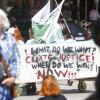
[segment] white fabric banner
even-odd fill
[[[87,78],[91,78],[96,77],[97,74],[100,66],[100,53],[99,48],[95,45],[93,41],[92,40],[90,41],[72,42],[56,44],[43,44],[25,45],[19,45],[20,52],[21,56],[21,61],[20,74],[17,79],[16,82],[20,82],[19,83],[23,82],[27,83],[28,82],[40,81],[47,75],[54,75],[57,79],[61,80],[66,79],[76,79]]]

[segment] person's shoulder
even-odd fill
[[[84,100],[99,100],[96,95],[96,93],[91,94],[89,97],[88,97]]]
[[[5,31],[4,34],[4,35],[9,36],[11,37],[12,35],[9,31]]]
[[[60,96],[62,99],[63,100],[67,100],[67,99],[64,95],[60,95]]]
[[[13,35],[12,37],[12,34],[5,32],[4,35],[5,40],[9,42],[9,43],[16,44],[17,44],[17,42],[14,37]]]
[[[7,33],[9,32],[4,32],[5,37],[8,37],[10,39],[15,38],[11,35],[13,34]]]
[[[63,95],[60,95],[56,96],[48,96],[39,98],[38,100],[55,100],[53,99],[58,100],[67,100],[67,98]]]
[[[3,33],[4,37],[8,39],[9,37],[9,39],[13,38],[11,34],[7,32],[5,32]]]
[[[44,97],[41,97],[37,100],[44,100]]]

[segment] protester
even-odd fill
[[[27,40],[26,44],[34,44],[35,42],[34,40],[35,36],[34,38],[34,34],[31,27],[30,29],[29,27],[29,40]]]
[[[21,19],[22,19],[22,13],[21,0],[14,0],[14,5],[11,9],[8,14],[8,17],[12,26],[16,24],[19,24]]]
[[[89,16],[89,20],[92,21],[96,21],[100,16],[99,12],[98,11],[95,6],[90,10]]]
[[[22,36],[20,31],[18,27],[16,26],[14,29],[14,34],[13,35],[15,38],[18,44],[24,44],[24,38]]]
[[[15,38],[18,44],[24,44],[24,38],[23,38],[19,29],[16,25],[15,27],[11,27],[7,32],[13,35]]]
[[[18,51],[17,44],[15,39],[12,35],[7,33],[6,30],[7,29],[10,27],[9,21],[5,12],[1,9],[0,10],[0,50],[1,58],[1,62],[0,62],[2,66],[1,66],[3,69],[3,76],[0,80],[0,100],[11,100],[13,99],[10,93],[10,89],[13,83],[19,72],[20,56]],[[9,76],[8,74],[9,71]],[[5,67],[7,68],[4,68]]]
[[[96,91],[91,95],[87,98],[85,99],[88,100],[100,100],[100,70],[96,79],[95,84]],[[94,30],[93,39],[96,44],[100,47],[100,17],[96,22],[94,26]]]
[[[93,38],[94,42],[100,47],[100,17],[96,22],[94,27]]]
[[[50,75],[46,76],[43,80],[40,92],[40,96],[41,95],[45,97],[41,97],[37,100],[67,100],[65,96],[63,95],[61,95],[61,90],[59,84],[57,80],[54,76]]]
[[[100,71],[98,75],[99,76],[97,76],[95,84],[96,90],[94,93],[87,98],[85,99],[88,100],[100,100]]]
[[[36,82],[31,82],[26,85],[27,89],[27,93],[28,95],[35,94],[36,94],[36,88],[37,90],[36,86]],[[34,37],[35,39],[34,34],[32,30],[32,28],[29,28],[29,41],[28,39],[26,43],[27,45],[31,45],[35,44]]]

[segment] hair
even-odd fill
[[[43,79],[43,80],[40,92],[40,95],[45,96],[56,96],[60,94],[61,92],[61,88],[60,90],[59,84],[57,80],[54,76],[50,75],[49,75],[47,76]]]
[[[14,31],[14,35],[17,42],[19,41],[17,40],[21,40],[24,41],[24,40],[18,28],[19,27],[15,27]]]
[[[0,11],[0,19],[3,20],[4,30],[4,31],[10,27],[10,24],[6,14],[1,8]]]

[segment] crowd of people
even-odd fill
[[[20,56],[18,48],[18,44],[24,44],[24,41],[23,36],[22,36],[20,31],[17,26],[10,28],[10,23],[8,18],[7,17],[6,13],[1,9],[0,10],[0,100],[13,100],[13,95],[11,95],[11,91],[10,88],[15,82],[14,80],[16,79],[19,73],[20,61]],[[52,75],[48,75],[43,79],[41,89],[39,93],[39,94],[44,97],[39,98],[39,100],[67,100],[67,98],[62,94],[61,93],[61,88],[60,88],[58,80],[53,76]],[[95,93],[94,93],[85,100],[99,100],[100,98],[99,91],[100,93],[100,71],[96,79],[95,85],[96,89]],[[99,46],[100,46],[100,19],[98,18],[94,26],[94,30],[93,37],[95,43]],[[29,36],[30,38],[27,42],[26,40],[26,44],[34,44],[34,32],[33,34],[32,29],[30,26],[29,31]],[[29,84],[30,85],[34,84],[35,92],[36,92],[36,82]]]

